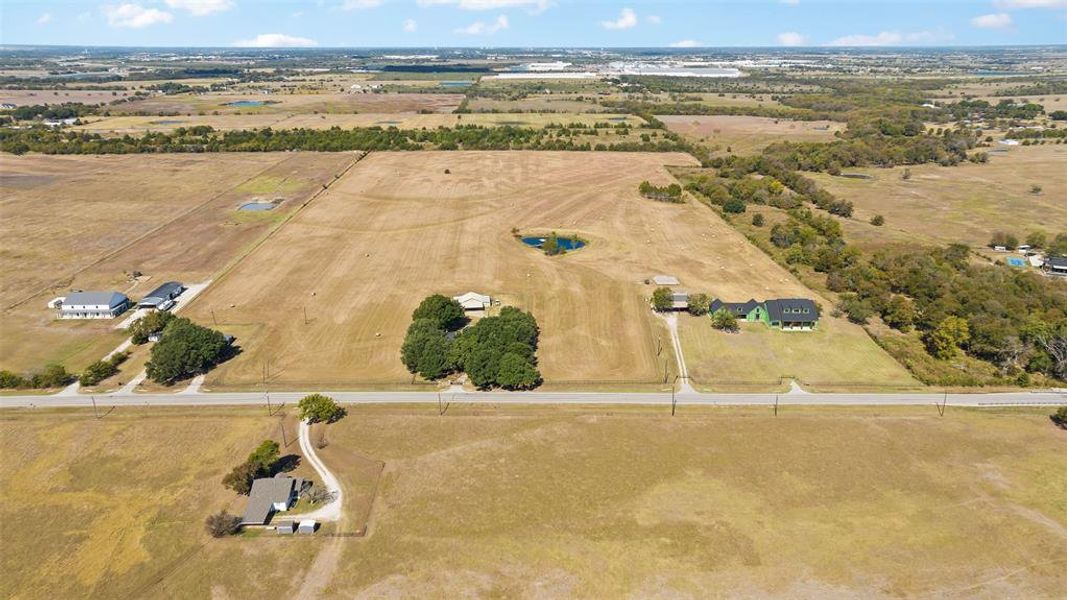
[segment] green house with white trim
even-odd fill
[[[783,299],[771,299],[761,302],[751,299],[746,302],[725,302],[716,298],[709,306],[709,314],[714,314],[723,308],[733,314],[740,320],[748,322],[761,322],[771,327],[789,331],[802,331],[814,329],[817,325],[819,318],[818,308],[812,300],[799,298],[785,298]]]

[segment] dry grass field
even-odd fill
[[[372,113],[346,114],[272,114],[202,115],[172,117],[122,116],[94,118],[74,129],[105,134],[133,134],[149,131],[170,131],[180,128],[207,125],[219,130],[238,130],[270,127],[276,129],[306,128],[313,129],[372,127],[411,129],[433,128],[472,124],[484,126],[510,126],[530,128],[540,128],[552,123],[568,124],[577,122],[590,125],[601,123],[616,124],[624,121],[635,127],[645,122],[637,116],[617,114],[566,114],[544,113],[499,114],[485,113],[468,114]]]
[[[797,121],[764,117],[710,115],[665,115],[657,117],[672,131],[711,145],[720,146],[723,151],[728,147],[736,154],[748,154],[758,152],[770,144],[778,141],[815,142],[833,141],[835,132],[844,130],[846,124],[828,121]]]
[[[9,103],[19,106],[30,105],[74,103],[95,104],[107,103],[132,94],[127,91],[106,91],[90,89],[78,90],[69,89],[65,90],[36,90],[0,89],[0,103]]]
[[[993,231],[1002,230],[1013,233],[1021,239],[1037,228],[1054,235],[1067,229],[1067,145],[1046,146],[1014,147],[1005,154],[991,155],[989,163],[981,165],[967,163],[950,168],[928,165],[909,167],[912,175],[909,180],[900,179],[904,168],[886,169],[856,169],[855,172],[870,175],[873,179],[855,179],[809,173],[823,188],[855,203],[854,220],[844,221],[847,239],[868,246],[876,246],[891,241],[908,241],[939,245],[958,241],[977,247],[987,245]],[[884,215],[886,222],[883,227],[872,227],[866,223],[876,214]],[[1030,192],[1032,184],[1040,184],[1044,190],[1039,196]]]
[[[657,350],[670,346],[663,323],[652,315],[646,302],[653,289],[642,282],[657,272],[679,276],[684,288],[729,298],[811,296],[811,292],[701,204],[669,205],[641,198],[635,190],[641,180],[665,183],[671,180],[663,165],[693,163],[688,155],[609,153],[503,152],[374,153],[190,305],[190,314],[201,320],[217,318],[221,327],[239,337],[244,353],[209,375],[208,384],[217,387],[245,387],[262,382],[264,365],[269,361],[273,386],[353,386],[409,380],[398,353],[413,308],[429,293],[455,294],[474,289],[533,312],[542,327],[540,366],[548,384],[657,380],[672,360]],[[512,228],[525,232],[555,231],[579,235],[590,242],[582,251],[549,258],[513,239]],[[833,325],[856,345],[869,347],[868,357],[881,369],[893,364],[859,328],[842,322]]]
[[[0,422],[0,567],[0,595],[12,598],[293,598],[309,593],[324,598],[470,597],[581,598],[648,597],[855,598],[1060,598],[1067,583],[1067,453],[1061,452],[1067,433],[1052,426],[1043,409],[988,411],[949,409],[944,418],[930,408],[784,408],[777,418],[767,409],[681,409],[676,418],[664,410],[628,407],[492,407],[456,404],[441,418],[434,407],[350,407],[348,417],[329,428],[322,458],[343,480],[346,521],[361,521],[371,507],[369,537],[282,538],[269,534],[212,540],[202,532],[203,517],[226,506],[235,513],[244,505],[218,483],[223,474],[262,438],[279,438],[279,422],[258,409],[120,409],[97,422],[85,410],[48,413],[6,411]],[[384,463],[383,477],[367,467]]]
[[[222,476],[265,438],[281,439],[279,418],[268,418],[263,410],[157,410],[143,415],[138,409],[122,408],[97,421],[90,412],[4,414],[0,422],[0,540],[0,566],[6,574],[0,584],[0,596],[7,598],[79,598],[210,597],[215,588],[237,583],[243,593],[267,597],[289,584],[292,573],[306,567],[312,557],[299,544],[281,547],[270,540],[212,540],[202,528],[205,517],[224,508],[239,515],[245,502],[221,485]],[[281,453],[299,455],[297,444],[293,443]],[[287,431],[292,441],[296,423],[290,420]]]
[[[201,282],[228,264],[306,198],[357,159],[355,154],[275,154],[80,156],[0,156],[0,214],[0,301],[4,310],[0,315],[0,367],[20,371],[39,368],[55,360],[74,370],[83,367],[116,346],[122,337],[112,329],[115,321],[58,321],[44,303],[70,289],[115,289],[136,298],[164,281],[175,279],[186,282]],[[239,204],[257,198],[271,200],[286,198],[274,211],[259,213],[236,213]],[[136,270],[146,275],[135,282],[127,274]]]
[[[449,113],[458,107],[463,98],[463,94],[379,93],[334,93],[316,94],[274,94],[266,95],[259,93],[236,94],[232,93],[184,94],[151,97],[143,101],[119,105],[111,108],[111,114],[173,114],[194,115],[202,112],[206,114],[249,114],[304,113],[322,112],[329,113],[395,113],[427,111]],[[232,105],[236,102],[266,102],[259,106]]]

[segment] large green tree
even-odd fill
[[[230,351],[230,344],[222,333],[196,324],[184,318],[176,317],[165,327],[161,340],[152,347],[150,360],[146,365],[146,371],[149,378],[158,383],[167,384],[203,373],[223,360]]]
[[[299,414],[301,419],[312,423],[317,422],[332,423],[342,418],[346,413],[345,409],[336,403],[331,397],[316,393],[304,397],[298,403]]]
[[[467,320],[463,308],[456,300],[436,293],[424,299],[412,314],[412,321],[418,321],[424,319],[432,321],[436,327],[449,331],[454,331],[465,325]]]

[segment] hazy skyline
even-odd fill
[[[508,0],[138,0],[107,2],[48,0],[3,0],[0,4],[0,41],[6,44],[125,46],[369,47],[374,46],[613,46],[622,47],[777,46],[792,47],[838,45],[894,47],[904,46],[1067,44],[1067,0],[900,1],[856,0],[852,1],[776,0],[745,2],[676,2]]]

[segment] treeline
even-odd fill
[[[711,115],[754,116],[774,118],[782,118],[805,121],[822,120],[843,120],[841,114],[786,107],[767,106],[715,105],[693,102],[655,102],[632,100],[605,100],[600,101],[601,106],[622,112],[654,114],[681,115]]]
[[[946,130],[940,136],[927,134],[908,136],[869,135],[862,137],[838,140],[826,143],[808,142],[777,142],[764,149],[764,155],[776,160],[789,169],[837,174],[844,168],[872,166],[886,168],[901,165],[914,165],[932,162],[945,166],[956,165],[968,159],[967,151],[977,145],[977,138],[969,132]]]
[[[812,180],[796,172],[796,167],[771,156],[751,156],[745,157],[731,156],[714,158],[709,165],[718,169],[719,178],[738,180],[738,183],[726,183],[732,197],[744,202],[766,204],[785,209],[795,208],[806,202],[833,214],[844,217],[850,217],[854,211],[852,201],[838,198],[828,191],[821,188]],[[783,194],[776,183],[794,192],[794,197]],[[714,189],[699,189],[715,202],[715,197],[710,193]],[[751,178],[752,173],[760,175],[760,179]]]
[[[1034,103],[1017,103],[1013,100],[1007,99],[994,104],[984,100],[964,100],[944,106],[943,109],[955,120],[960,120],[968,118],[977,119],[1013,119],[1026,120],[1033,119],[1044,113],[1044,106]]]
[[[65,103],[57,105],[29,105],[16,107],[5,113],[16,120],[24,121],[38,119],[58,119],[77,118],[98,113],[96,107],[80,103]]]
[[[75,376],[69,373],[61,364],[49,364],[40,372],[24,376],[8,370],[0,370],[0,389],[47,389],[64,387],[75,381]]]
[[[604,143],[577,140],[548,130],[511,127],[464,126],[423,130],[402,130],[394,128],[317,129],[259,130],[218,132],[208,127],[179,128],[171,132],[148,132],[141,136],[108,137],[93,133],[36,129],[0,129],[0,150],[16,154],[35,152],[47,154],[114,154],[204,152],[264,152],[298,150],[327,152],[358,150],[537,150],[659,152],[685,151],[687,146],[671,133],[656,138],[642,137],[632,141]]]
[[[647,198],[662,202],[677,203],[683,202],[682,195],[682,187],[677,183],[672,183],[666,186],[657,186],[644,179],[638,186],[638,190],[641,195]]]

